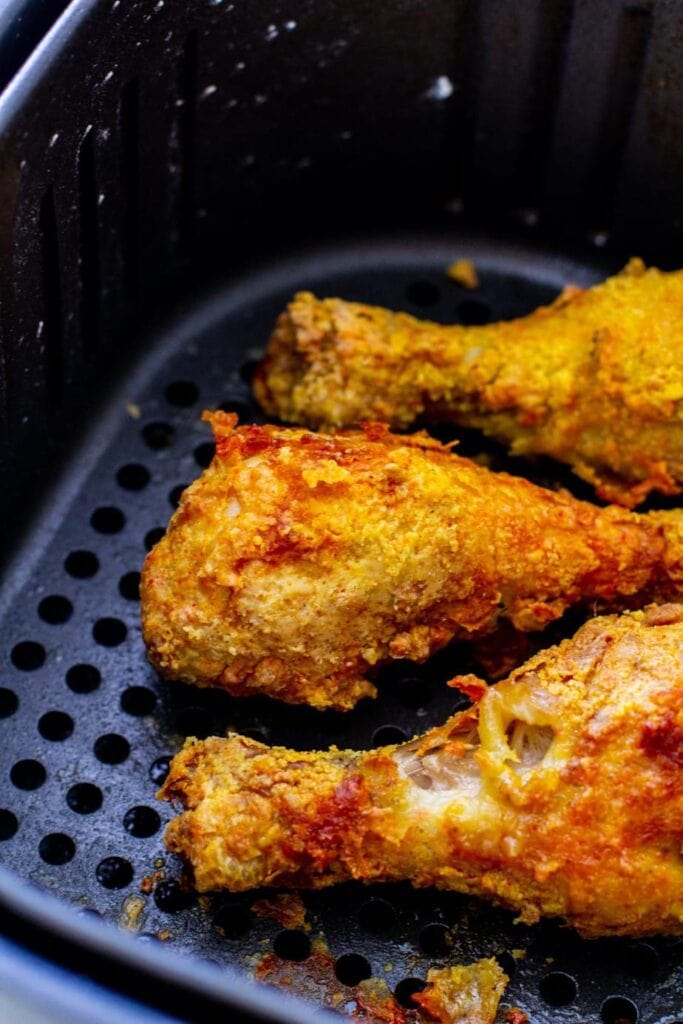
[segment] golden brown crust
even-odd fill
[[[375,307],[300,293],[281,316],[253,385],[263,408],[285,420],[315,427],[349,426],[366,419],[378,419],[403,429],[421,416],[477,427],[511,446],[513,454],[546,454],[569,464],[578,475],[595,485],[600,497],[634,507],[653,489],[666,494],[679,493],[683,482],[683,362],[679,356],[683,333],[683,271],[666,274],[633,259],[624,272],[589,290],[569,289],[553,304],[518,320],[477,327],[443,326]]]
[[[417,886],[433,885],[478,894],[518,910],[523,921],[531,923],[541,915],[562,916],[586,935],[683,932],[683,796],[681,753],[683,738],[683,606],[670,606],[591,620],[570,640],[538,655],[492,689],[471,678],[456,683],[480,698],[479,703],[411,743],[363,753],[343,752],[303,753],[265,746],[241,737],[189,742],[174,760],[161,797],[181,801],[186,810],[168,826],[166,844],[192,867],[198,890],[245,889],[262,884],[321,886],[351,878],[367,881],[409,879]]]
[[[286,701],[347,708],[375,690],[367,677],[378,664],[397,657],[421,661],[454,638],[487,634],[501,618],[522,631],[539,630],[579,601],[615,608],[648,599],[668,599],[683,591],[683,568],[679,563],[682,514],[670,511],[642,517],[618,508],[601,509],[503,474],[492,474],[425,436],[397,437],[380,425],[368,425],[364,432],[327,436],[289,428],[265,427],[234,428],[234,418],[219,412],[208,416],[216,436],[216,457],[203,476],[185,491],[167,533],[146,559],[141,587],[144,636],[153,662],[163,676],[225,688],[236,694],[265,693]]]

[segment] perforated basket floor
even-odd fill
[[[285,958],[305,959],[312,938],[321,933],[336,959],[340,982],[355,982],[370,974],[384,978],[404,1003],[432,963],[468,962],[482,955],[497,955],[512,978],[503,1003],[526,1010],[533,1024],[634,1021],[669,1024],[683,1013],[682,943],[671,940],[585,942],[553,921],[534,928],[513,925],[513,915],[470,898],[400,886],[350,886],[303,896],[312,931],[288,931],[249,909],[263,893],[196,900],[179,886],[180,865],[165,853],[161,833],[173,811],[154,799],[170,758],[188,734],[203,736],[232,728],[267,741],[303,748],[337,745],[361,748],[397,740],[442,721],[456,705],[443,683],[452,673],[472,668],[466,646],[445,651],[425,666],[395,665],[381,677],[379,698],[344,716],[160,683],[147,663],[140,634],[137,583],[144,554],[161,534],[182,489],[211,459],[211,442],[199,412],[219,405],[238,412],[242,421],[259,420],[248,383],[250,364],[262,349],[277,313],[298,287],[398,307],[436,319],[473,322],[521,314],[552,298],[565,282],[589,283],[596,275],[586,268],[495,246],[403,242],[360,246],[313,254],[211,295],[151,340],[145,358],[92,429],[6,581],[2,606],[3,669],[0,684],[0,856],[7,866],[65,899],[123,925],[148,942],[162,940],[189,953],[250,971],[269,950]],[[483,285],[468,294],[444,275],[444,268],[458,255],[474,255]],[[568,476],[543,466],[531,471],[548,483],[550,471],[566,485]],[[476,451],[480,441],[467,437],[464,451]]]

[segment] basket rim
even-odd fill
[[[173,1013],[174,993],[181,989],[183,993],[197,999],[197,1010],[205,1021],[207,1009],[229,1009],[244,1014],[242,1019],[285,1024],[325,1024],[331,1020],[331,1015],[298,997],[276,992],[247,980],[227,964],[220,967],[178,955],[173,949],[141,944],[109,923],[83,916],[68,904],[22,879],[0,865],[0,913],[3,924],[2,931],[12,941],[35,952],[45,960],[73,971],[110,990],[167,1013]],[[125,974],[130,983],[127,989],[117,986],[112,988],[111,979],[115,971]],[[74,985],[83,984],[74,974]],[[148,983],[143,990],[139,982],[143,980]]]

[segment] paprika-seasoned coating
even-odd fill
[[[487,634],[501,618],[522,631],[540,630],[576,602],[619,608],[632,602],[669,599],[682,592],[682,511],[658,512],[643,516],[615,507],[603,509],[504,474],[493,474],[425,436],[397,437],[381,426],[368,426],[365,432],[328,436],[275,426],[234,428],[234,417],[217,413],[208,416],[216,434],[216,455],[210,467],[184,493],[165,536],[147,557],[141,578],[143,630],[151,659],[162,675],[200,685],[222,687],[237,695],[262,693],[290,702],[346,709],[375,690],[367,674],[391,659],[423,660],[453,639]]]
[[[521,922],[534,923],[542,915],[561,916],[586,936],[683,933],[683,606],[672,605],[590,620],[573,638],[539,654],[491,689],[471,675],[453,681],[477,702],[414,741],[371,751],[300,752],[267,746],[241,736],[189,741],[173,761],[160,797],[181,802],[186,810],[167,826],[166,845],[191,867],[198,890],[243,890],[262,885],[322,887],[351,878],[369,882],[409,879],[415,886],[435,886],[481,896],[518,911]]]
[[[407,314],[332,298],[321,300],[306,292],[298,294],[279,320],[254,381],[255,394],[266,410],[286,421],[324,428],[351,426],[366,419],[383,420],[398,428],[407,428],[419,417],[475,427],[508,445],[514,455],[547,455],[570,465],[575,473],[595,486],[600,497],[634,508],[652,489],[667,494],[680,493],[683,480],[683,271],[665,273],[633,259],[622,273],[589,290],[567,289],[556,302],[520,319],[481,326],[446,326],[418,320]]]

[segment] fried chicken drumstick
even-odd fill
[[[479,702],[412,742],[361,753],[335,749],[314,753],[272,748],[241,736],[189,741],[173,762],[161,798],[181,801],[186,810],[168,825],[165,843],[191,866],[198,890],[244,890],[263,885],[322,887],[351,878],[368,882],[408,879],[417,886],[431,885],[484,896],[518,911],[523,922],[532,923],[542,915],[562,916],[586,936],[683,932],[683,606],[672,605],[590,620],[573,638],[539,654],[494,688],[469,675],[453,681]]]
[[[253,385],[262,407],[281,419],[317,428],[347,426],[372,418],[403,429],[420,417],[475,427],[508,445],[514,455],[547,455],[570,465],[576,474],[593,484],[601,498],[634,507],[653,489],[669,494],[681,492],[683,476],[683,271],[666,274],[633,259],[624,272],[588,290],[570,289],[553,304],[520,319],[483,326],[443,326],[380,308],[300,293],[281,316]]]
[[[142,576],[143,633],[152,661],[162,675],[201,685],[222,687],[237,695],[261,692],[290,702],[345,709],[376,691],[365,675],[384,661],[405,658],[422,661],[454,638],[487,634],[501,617],[522,631],[539,630],[580,600],[616,609],[633,602],[669,600],[683,593],[683,514],[677,510],[640,515],[615,507],[603,509],[535,486],[522,479],[489,472],[425,436],[394,437],[382,426],[367,427],[366,432],[329,436],[273,426],[234,428],[235,416],[208,413],[216,438],[216,455],[210,467],[184,493],[165,536],[147,557]]]

